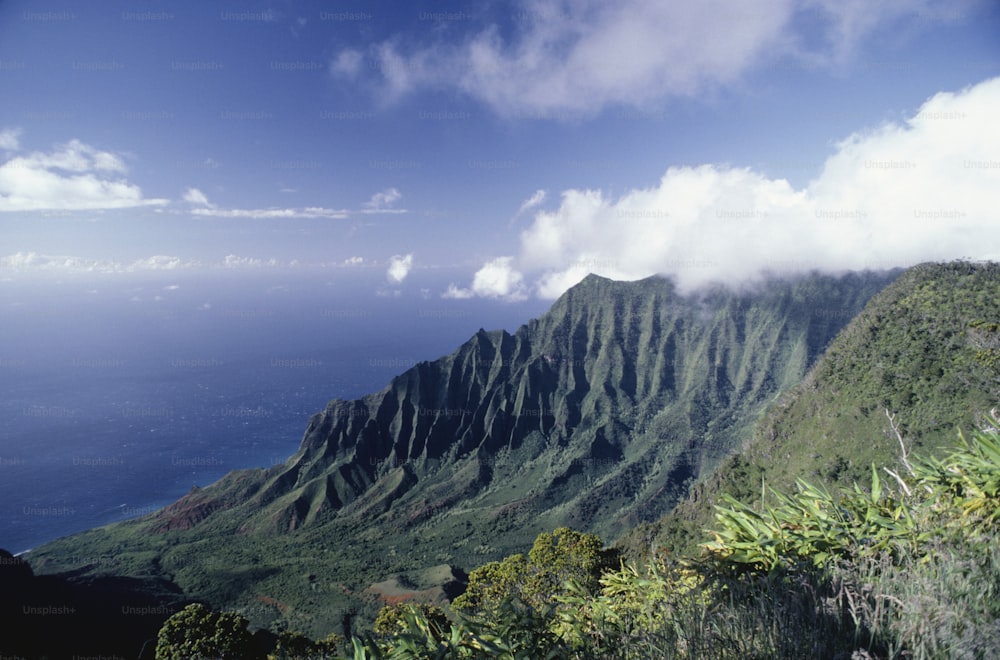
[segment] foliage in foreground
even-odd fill
[[[249,655],[252,645],[252,635],[247,629],[247,620],[238,614],[227,612],[214,612],[204,605],[196,603],[188,606],[168,619],[159,631],[156,649],[156,660],[189,660],[193,658],[207,658],[240,659]]]
[[[1000,442],[996,430],[975,433],[971,442],[959,433],[959,445],[943,459],[929,458],[903,462],[909,469],[908,480],[883,467],[897,488],[888,488],[892,483],[884,483],[874,465],[871,469],[871,487],[867,493],[857,486],[834,495],[821,488],[799,479],[797,495],[771,492],[779,504],[765,507],[761,511],[727,496],[725,507],[718,507],[717,520],[722,529],[713,533],[716,539],[705,547],[718,558],[767,570],[798,560],[809,560],[819,568],[836,559],[855,560],[887,554],[899,558],[925,555],[936,537],[966,542],[994,531],[1000,515]]]
[[[469,592],[455,602],[455,617],[430,607],[398,606],[384,611],[376,635],[353,639],[346,652],[356,658],[740,658],[990,658],[1000,652],[1000,548],[995,539],[1000,508],[1000,427],[960,436],[956,448],[942,459],[903,459],[907,474],[871,469],[871,489],[842,489],[835,493],[801,481],[796,495],[774,493],[774,504],[757,509],[731,499],[717,511],[718,529],[698,560],[655,557],[641,567],[621,563],[612,569],[597,537],[563,528],[539,537],[527,558],[519,554],[484,566],[471,573]]]

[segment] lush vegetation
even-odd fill
[[[741,451],[727,458],[713,475],[693,488],[690,497],[654,525],[639,525],[619,544],[636,559],[661,545],[675,551],[689,551],[702,541],[701,530],[713,523],[715,506],[723,503],[723,493],[746,503],[760,499],[762,482],[784,492],[793,492],[798,479],[846,486],[869,479],[870,465],[885,465],[897,472],[905,469],[900,460],[897,431],[905,435],[913,450],[932,456],[951,444],[956,429],[982,426],[988,411],[1000,401],[1000,338],[997,304],[1000,299],[1000,264],[955,262],[946,264],[926,264],[909,269],[876,296],[838,336],[802,382],[780,398],[756,426],[752,439]]]
[[[870,488],[841,488],[834,493],[802,481],[795,494],[773,493],[776,503],[755,507],[730,499],[717,509],[717,529],[699,557],[686,558],[657,557],[639,567],[622,562],[609,567],[615,553],[602,549],[599,537],[563,528],[538,537],[528,556],[516,555],[483,566],[471,573],[468,592],[455,602],[450,620],[441,608],[399,604],[383,610],[375,634],[354,638],[344,652],[355,658],[837,658],[991,658],[1000,650],[1000,550],[997,534],[1000,517],[1000,428],[973,432],[942,458],[903,456],[906,473],[871,467]],[[203,631],[213,644],[222,631],[233,638],[232,626],[210,625],[203,610],[182,638],[191,650],[190,630]],[[160,636],[161,646],[191,615],[186,611],[170,619]],[[168,643],[157,657],[179,657]],[[329,648],[303,657],[328,658]]]

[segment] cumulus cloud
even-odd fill
[[[408,275],[413,265],[413,253],[405,255],[395,255],[390,258],[387,273],[387,277],[390,282],[397,284],[402,283]]]
[[[632,190],[614,199],[597,190],[564,190],[557,210],[537,212],[531,225],[521,232],[518,255],[490,260],[475,276],[471,289],[454,289],[476,295],[501,297],[529,289],[545,299],[557,296],[591,272],[626,281],[658,273],[672,275],[686,290],[714,282],[737,284],[767,272],[778,274],[905,267],[925,260],[1000,259],[1000,135],[993,126],[1000,113],[1000,77],[955,93],[938,93],[907,120],[856,133],[839,142],[817,177],[801,189],[749,169],[709,165],[669,168],[655,187]]]
[[[492,260],[483,265],[474,275],[471,288],[460,288],[451,283],[442,297],[457,299],[464,299],[476,296],[514,301],[522,300],[528,297],[528,290],[525,284],[523,274],[516,269],[513,257],[503,256]]]
[[[519,300],[526,297],[526,293],[522,274],[516,270],[511,257],[499,257],[485,264],[474,276],[472,287],[473,292],[478,296],[502,298],[509,300]]]
[[[599,0],[531,0],[514,13],[514,27],[476,24],[457,43],[452,33],[433,42],[416,45],[392,38],[374,46],[372,74],[380,77],[380,99],[393,99],[420,89],[453,88],[481,101],[503,116],[558,116],[596,113],[610,104],[645,105],[670,97],[693,96],[713,87],[732,84],[753,67],[781,58],[791,58],[805,66],[833,66],[848,60],[861,42],[880,29],[898,29],[903,23],[950,19],[964,15],[976,1],[900,0],[872,3],[861,0],[764,0],[750,4],[739,0],[706,0],[695,3],[631,0],[609,3]],[[344,49],[334,58],[331,73],[353,79],[361,74],[361,54],[352,49]]]
[[[140,188],[122,178],[127,169],[121,157],[110,152],[99,150],[75,139],[48,152],[35,152],[25,155],[15,155],[0,165],[0,211],[93,210],[115,209],[166,205],[169,200],[144,198]],[[8,129],[0,135],[0,140],[8,151],[17,151],[19,144],[19,132]]]

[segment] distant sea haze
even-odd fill
[[[234,469],[268,467],[285,462],[296,450],[310,417],[334,398],[353,398],[382,389],[392,377],[420,362],[450,353],[482,327],[514,329],[549,306],[538,301],[511,306],[475,301],[428,300],[415,296],[387,299],[374,295],[381,281],[364,282],[332,292],[325,279],[269,280],[277,274],[234,280],[167,274],[134,282],[82,277],[72,283],[0,281],[0,395],[0,547],[18,553],[70,533],[149,513],[176,500],[195,485],[205,486]]]

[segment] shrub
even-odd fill
[[[155,657],[159,660],[227,659],[242,660],[251,656],[252,636],[247,629],[248,620],[238,614],[214,612],[202,604],[195,603],[190,605],[168,618],[158,633]]]

